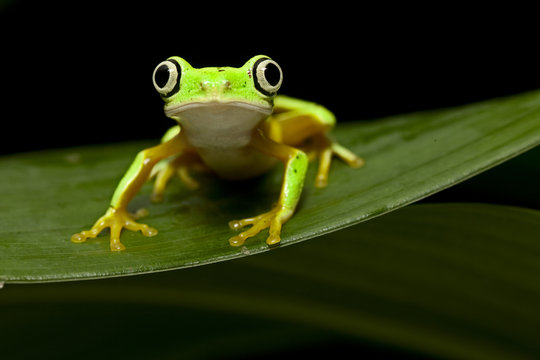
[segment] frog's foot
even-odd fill
[[[229,239],[230,246],[239,246],[243,245],[246,239],[255,236],[264,229],[269,228],[269,235],[266,241],[267,245],[278,245],[281,239],[280,236],[282,225],[291,217],[293,212],[281,207],[276,207],[270,211],[254,217],[247,218],[240,220],[234,220],[229,222],[229,227],[234,230],[238,230],[248,225],[253,225],[249,229]]]
[[[152,202],[159,202],[163,200],[163,195],[165,191],[167,184],[176,174],[182,182],[187,188],[191,190],[195,190],[199,188],[199,184],[190,174],[188,165],[175,164],[174,162],[168,162],[158,169],[155,173],[156,177],[151,198]]]
[[[330,140],[323,134],[321,134],[315,138],[314,146],[311,150],[319,159],[319,165],[317,173],[315,185],[319,188],[323,188],[327,186],[328,182],[328,176],[333,155],[338,157],[351,167],[356,168],[362,167],[365,163],[363,159],[339,144]]]
[[[106,228],[110,228],[110,247],[111,251],[121,251],[125,249],[125,247],[120,241],[120,234],[122,229],[125,228],[132,231],[141,231],[142,234],[149,237],[157,235],[157,230],[147,225],[135,222],[131,215],[126,210],[116,209],[111,207],[94,225],[90,230],[85,231],[72,235],[71,241],[75,243],[80,243],[84,242],[89,238],[95,238],[100,232]]]

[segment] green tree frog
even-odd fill
[[[109,209],[90,229],[71,236],[72,243],[80,243],[97,236],[104,228],[110,228],[110,250],[115,251],[125,250],[125,246],[119,241],[122,229],[142,232],[146,236],[157,235],[157,230],[145,224],[137,223],[135,216],[127,212],[127,205],[141,187],[150,177],[155,176],[152,199],[157,201],[161,200],[167,184],[176,174],[188,188],[195,188],[199,185],[190,174],[190,170],[203,167],[226,179],[240,180],[263,174],[280,161],[285,165],[281,190],[278,201],[270,211],[249,218],[231,221],[229,225],[232,230],[239,230],[249,225],[248,229],[237,234],[229,239],[230,246],[238,246],[268,227],[269,233],[265,243],[272,246],[279,243],[282,226],[293,215],[301,194],[310,155],[319,159],[316,186],[320,188],[326,186],[332,156],[336,155],[353,168],[363,166],[363,159],[327,137],[327,133],[335,124],[335,117],[329,110],[315,103],[276,94],[282,84],[283,74],[279,64],[267,56],[259,55],[249,59],[241,68],[223,67],[194,68],[182,58],[174,56],[158,64],[153,73],[153,85],[163,100],[165,115],[178,123],[164,135],[161,144],[139,152],[114,192]]]

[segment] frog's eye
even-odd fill
[[[283,77],[282,71],[279,65],[274,61],[268,58],[261,58],[255,62],[253,68],[254,82],[256,89],[262,93],[267,96],[274,96],[279,89],[282,83]]]
[[[168,97],[178,92],[179,88],[180,81],[181,75],[181,68],[178,62],[173,59],[169,59],[158,64],[153,73],[153,83],[156,90],[164,97]]]

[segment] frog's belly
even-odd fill
[[[262,174],[266,172],[276,163],[276,159],[263,154],[247,147],[240,148],[225,149],[221,148],[198,148],[197,151],[204,163],[208,166],[220,176],[226,179],[244,179],[254,177]]]

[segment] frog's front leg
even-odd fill
[[[268,245],[274,245],[280,242],[280,235],[282,226],[293,214],[301,194],[308,165],[308,159],[305,153],[298,149],[282,144],[278,143],[266,138],[259,129],[255,133],[251,142],[250,147],[267,155],[277,158],[283,162],[285,167],[280,196],[277,203],[271,211],[253,217],[240,220],[232,220],[229,225],[232,229],[237,230],[248,225],[253,225],[249,229],[229,239],[231,246],[239,246],[243,244],[247,238],[254,236],[264,229],[269,228],[269,235],[266,241]]]
[[[154,147],[141,151],[137,156],[117,187],[113,195],[110,206],[104,215],[98,219],[91,229],[80,233],[75,234],[71,237],[71,241],[75,243],[80,243],[84,242],[89,238],[93,238],[106,228],[110,228],[110,249],[113,251],[118,251],[126,249],[120,241],[120,233],[123,228],[134,231],[141,231],[144,236],[153,236],[157,234],[157,230],[146,225],[137,223],[127,210],[127,205],[148,178],[154,165],[161,160],[165,158],[181,152],[186,148],[186,142],[181,133],[168,141]]]

